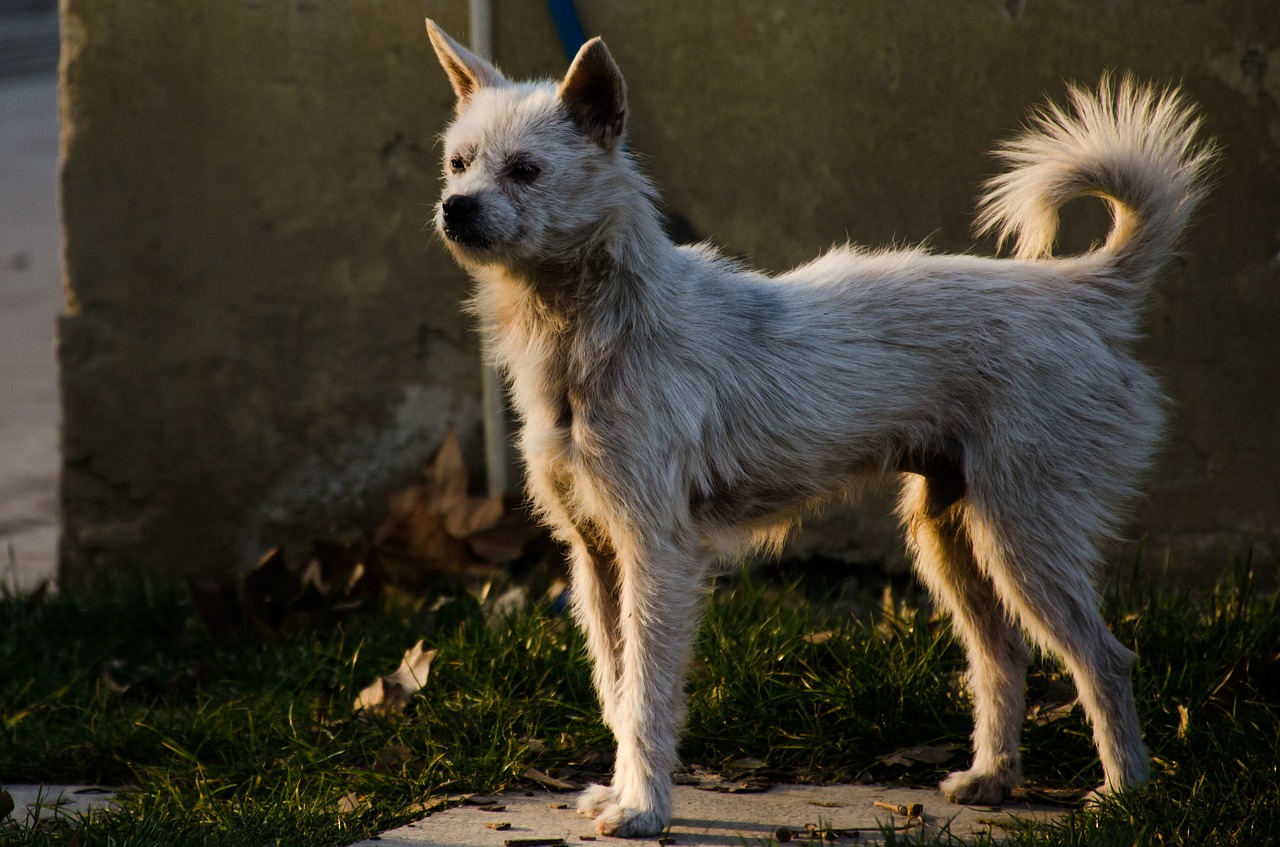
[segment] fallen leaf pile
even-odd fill
[[[521,555],[529,543],[542,534],[524,510],[507,508],[501,496],[472,497],[468,492],[469,476],[455,432],[450,429],[437,453],[424,472],[424,482],[410,486],[391,498],[389,515],[374,533],[373,541],[384,569],[401,580],[411,582],[426,576],[464,574],[491,578],[496,567]]]
[[[316,541],[301,562],[289,562],[281,548],[269,550],[256,566],[237,580],[189,581],[190,595],[198,617],[217,643],[231,644],[250,632],[264,637],[331,624],[353,610],[378,604],[391,596],[408,597],[419,602],[465,590],[484,593],[508,581],[507,564],[535,550],[554,557],[546,535],[522,506],[498,496],[477,497],[468,493],[469,475],[455,431],[450,429],[424,472],[424,479],[391,496],[387,517],[368,538],[350,545]]]
[[[274,548],[237,581],[189,581],[189,593],[197,616],[216,642],[225,645],[233,643],[248,631],[263,635],[286,633],[332,623],[348,612],[381,597],[385,585],[373,551],[365,545],[341,545],[316,542],[301,567],[290,567],[282,550]]]
[[[714,770],[693,764],[673,774],[673,781],[679,785],[688,785],[702,790],[723,793],[760,793],[768,790],[778,779],[779,775],[770,770],[765,761],[752,757],[744,757],[729,763],[720,769]]]

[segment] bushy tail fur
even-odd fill
[[[1016,241],[1015,256],[1026,260],[1050,256],[1058,227],[1058,210],[1068,201],[1080,196],[1099,196],[1111,205],[1114,226],[1101,250],[1111,255],[1125,281],[1142,289],[1170,255],[1182,227],[1205,192],[1207,172],[1217,155],[1213,143],[1195,141],[1201,121],[1176,89],[1159,89],[1139,84],[1126,75],[1116,87],[1104,76],[1096,93],[1074,85],[1069,92],[1071,111],[1052,103],[1034,115],[1027,131],[997,150],[996,155],[1012,168],[988,181],[977,219],[978,232],[995,232],[1002,246],[1012,235]]]

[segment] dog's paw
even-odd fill
[[[613,804],[604,809],[594,822],[598,834],[620,837],[644,837],[657,835],[665,829],[668,823],[666,815],[656,810],[635,809]]]
[[[1088,808],[1093,808],[1116,799],[1141,788],[1141,782],[1123,786],[1102,785],[1090,791],[1081,798],[1082,805]]]
[[[592,783],[578,796],[577,807],[578,814],[584,817],[593,819],[597,817],[608,807],[614,804],[616,800],[616,793],[611,786]]]
[[[998,805],[1008,798],[1019,778],[1016,773],[1007,771],[987,772],[970,770],[951,773],[939,786],[943,794],[952,802],[965,805]]]
[[[1104,803],[1113,797],[1114,793],[1105,786],[1101,786],[1086,793],[1080,800],[1081,805],[1085,808],[1096,808]]]

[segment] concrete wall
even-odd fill
[[[458,424],[475,459],[478,399],[475,341],[458,307],[468,285],[424,226],[438,191],[436,135],[447,120],[453,98],[421,31],[424,14],[465,40],[466,3],[411,0],[63,0],[64,214],[68,304],[61,330],[64,404],[64,577],[78,584],[130,569],[169,576],[241,567],[269,543],[355,534],[379,516],[386,493],[414,476],[448,421]],[[938,250],[991,250],[968,235],[978,184],[994,168],[985,151],[1017,128],[1029,106],[1063,91],[1062,79],[1096,81],[1106,68],[1182,83],[1227,151],[1217,187],[1156,296],[1144,357],[1157,367],[1177,409],[1161,471],[1133,526],[1147,559],[1204,579],[1253,543],[1265,554],[1280,552],[1280,440],[1275,436],[1280,399],[1280,5],[1271,0],[1196,3],[1051,0],[814,2],[578,0],[585,29],[605,36],[628,78],[632,97],[632,140],[669,204],[697,233],[767,269],[782,270],[847,237],[866,245],[929,240]],[[544,3],[497,0],[496,60],[511,76],[559,75],[566,64]],[[880,504],[820,522],[796,547],[803,554],[900,560],[896,532]],[[1096,209],[1072,214],[1065,247],[1081,248],[1106,227]]]

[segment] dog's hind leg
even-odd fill
[[[662,831],[670,821],[672,769],[676,766],[684,679],[704,597],[705,564],[698,555],[696,544],[663,539],[657,532],[639,542],[627,543],[616,540],[621,581],[620,608],[621,647],[618,707],[613,726],[618,745],[612,787],[614,802],[602,810],[595,823],[598,833],[617,836],[652,836]]]
[[[1136,655],[1121,644],[1109,630],[1098,608],[1099,600],[1090,578],[1097,551],[1084,532],[1070,530],[1068,509],[1061,502],[1053,512],[1025,495],[1017,504],[1001,502],[970,513],[969,529],[976,555],[991,578],[1001,598],[1039,645],[1062,660],[1075,682],[1079,698],[1091,722],[1105,777],[1101,791],[1114,791],[1143,784],[1148,780],[1150,759],[1142,740],[1130,679]]]
[[[936,493],[930,491],[927,478],[908,475],[899,508],[908,528],[908,540],[919,575],[934,597],[950,614],[953,631],[965,647],[969,664],[968,680],[974,707],[973,758],[971,769],[950,774],[939,788],[950,799],[957,803],[992,804],[1003,801],[1020,780],[1019,739],[1024,714],[1025,676],[1030,654],[1019,630],[1012,624],[989,579],[979,570],[958,513],[961,506],[953,504],[938,514]]]

